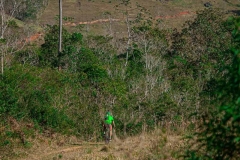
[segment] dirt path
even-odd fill
[[[59,149],[46,153],[42,155],[36,156],[38,157],[37,159],[43,160],[47,159],[51,159],[55,157],[65,157],[64,159],[68,158],[66,157],[72,157],[68,155],[74,155],[74,157],[79,158],[81,158],[80,154],[83,155],[84,155],[86,150],[88,150],[94,146],[94,145],[90,146],[89,144],[84,144],[86,145],[71,146],[67,146],[69,147]],[[95,146],[104,145],[100,143],[95,143],[95,145]]]
[[[74,22],[69,22],[62,24],[65,26],[75,26],[83,24],[89,24],[104,23],[111,21],[113,22],[120,21],[125,21],[122,19],[100,19],[91,21],[79,22],[76,23]],[[169,19],[178,18],[182,16],[191,15],[196,14],[193,12],[188,11],[184,11],[173,15],[161,16],[157,16],[156,15],[155,20],[160,19]]]
[[[110,143],[112,144],[106,145],[104,143],[87,143],[71,145],[67,145],[63,146],[48,148],[40,147],[36,150],[34,152],[32,151],[28,153],[25,152],[25,154],[24,158],[17,160],[48,160],[59,159],[61,158],[65,160],[72,159],[76,160],[101,158],[99,159],[105,158],[112,154],[112,153],[115,149],[118,144],[115,142]],[[110,147],[111,149],[113,151],[110,151]]]
[[[77,152],[78,150],[82,150],[83,147],[81,146],[70,146],[72,147],[68,147],[63,149],[56,150],[46,153],[42,155],[40,155],[39,154],[38,159],[42,159],[56,155],[60,155],[65,154],[71,152]]]
[[[191,15],[197,14],[195,12],[185,11],[182,12],[180,12],[178,13],[173,15],[161,16],[156,16],[155,19],[169,19],[178,18],[182,16]]]
[[[34,149],[34,151],[26,152],[25,153],[26,156],[20,160],[48,160],[61,157],[66,157],[63,159],[66,159],[73,156],[77,158],[80,158],[89,152],[89,150],[94,150],[99,147],[104,146],[104,143],[89,143],[85,142],[87,143],[77,144],[66,144],[63,146],[45,147],[43,144],[42,148],[40,145],[38,148],[39,149]]]
[[[43,159],[49,157],[53,156],[51,155],[56,155],[65,154],[63,153],[78,151],[76,150],[82,149],[82,146],[71,146],[73,147],[69,147],[62,149],[55,150],[47,153],[36,155],[27,153],[28,157],[29,158],[24,158],[24,160],[29,160],[27,159],[31,160],[30,159],[34,160],[38,160]]]

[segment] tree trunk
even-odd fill
[[[1,60],[1,70],[2,76],[4,71],[3,68],[4,70],[4,63],[3,65],[4,61],[4,56],[2,52],[1,55],[2,53]]]
[[[0,34],[1,37],[0,38],[3,39],[4,25],[5,16],[4,18],[5,14],[3,3],[3,0],[1,0],[0,3],[1,17],[1,36]]]
[[[123,133],[124,131],[124,135],[126,138],[127,135],[126,130],[127,124],[128,123],[124,122]]]
[[[128,12],[126,12],[126,17],[127,15],[126,20],[127,28],[128,36],[127,49],[125,66],[127,66],[128,62],[130,48],[131,36],[131,30],[130,25]]]
[[[58,53],[60,59],[60,55],[62,51],[62,0],[59,0],[59,46]],[[61,67],[60,62],[59,60],[58,69],[61,70]]]
[[[1,32],[0,39],[3,39],[4,25],[4,11],[3,0],[1,0],[0,3],[1,17]],[[5,72],[3,70],[4,66],[3,62],[4,64],[4,55],[2,51],[1,56],[1,72],[3,76],[3,72]]]

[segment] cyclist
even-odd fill
[[[106,131],[106,128],[109,127],[110,132],[109,139],[111,142],[112,134],[112,128],[115,127],[114,119],[110,111],[108,111],[105,116],[104,118],[104,122],[103,127],[104,125],[104,131]]]

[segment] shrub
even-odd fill
[[[193,149],[187,152],[187,157],[190,159],[217,159],[221,160],[226,159],[238,159],[240,154],[240,97],[239,87],[240,81],[239,67],[240,61],[240,34],[239,30],[240,26],[240,18],[232,19],[230,20],[230,24],[232,24],[233,29],[232,35],[237,46],[233,46],[226,52],[223,54],[230,54],[232,58],[231,58],[229,62],[224,62],[224,69],[219,74],[223,75],[221,79],[217,81],[217,91],[218,97],[222,104],[215,112],[211,112],[204,117],[200,132],[196,132],[197,140],[198,144],[199,144],[197,149]]]

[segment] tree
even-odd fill
[[[47,27],[47,31],[44,38],[45,39],[45,43],[41,46],[40,60],[42,65],[47,65],[53,68],[57,68],[60,69],[63,67],[67,69],[72,68],[71,70],[77,71],[76,70],[76,65],[75,65],[78,59],[79,50],[80,50],[82,42],[82,35],[79,33],[70,33],[64,28],[62,28],[62,43],[63,47],[61,52],[59,52],[59,36],[58,38],[59,32],[59,26],[57,25],[52,25],[54,26],[49,26]]]
[[[38,15],[42,14],[41,13],[45,8],[48,4],[48,1],[50,0],[24,0],[22,4],[19,6],[18,10],[18,14],[15,15],[15,19],[16,18],[23,21],[36,20]]]
[[[5,47],[6,41],[5,37],[5,33],[9,25],[8,23],[12,20],[13,20],[16,13],[17,13],[17,9],[18,9],[21,3],[21,1],[17,2],[19,1],[12,0],[8,1],[4,0],[0,0],[0,4],[1,22],[1,29],[0,33],[1,47],[1,72],[3,76],[4,68],[4,62],[5,52],[3,51]]]
[[[1,21],[1,29],[0,38],[3,39],[4,37],[4,35],[8,26],[8,22],[14,19],[15,15],[18,13],[18,9],[23,1],[10,0],[6,1],[8,0],[0,0],[0,5]]]
[[[0,45],[1,61],[1,72],[2,76],[4,73],[4,69],[5,65],[10,65],[11,63],[12,57],[14,56],[13,54],[20,50],[24,47],[25,43],[24,42],[20,48],[18,44],[20,39],[17,34],[15,35],[7,35],[9,36],[5,39],[0,39]]]
[[[60,55],[62,51],[62,0],[59,0],[59,43],[58,54]],[[58,67],[59,71],[61,69],[59,65]]]
[[[172,43],[169,54],[166,54],[165,58],[167,59],[169,71],[165,74],[171,82],[171,85],[174,90],[174,96],[171,97],[176,97],[176,101],[179,101],[179,110],[186,115],[186,114],[197,113],[202,113],[208,110],[204,108],[212,109],[210,100],[214,99],[216,97],[211,97],[209,90],[215,85],[209,85],[208,81],[214,78],[212,77],[216,77],[219,70],[222,66],[223,62],[228,60],[229,56],[220,54],[225,51],[231,46],[232,42],[231,34],[224,24],[224,15],[221,11],[213,9],[206,9],[197,13],[197,17],[192,21],[188,21],[185,25],[181,32],[174,30],[172,36]],[[186,107],[180,107],[182,106],[188,106]]]
[[[229,61],[225,61],[223,69],[220,72],[221,78],[215,81],[217,84],[215,90],[218,96],[218,100],[223,103],[218,107],[217,105],[215,111],[209,113],[203,117],[203,122],[200,127],[200,131],[195,133],[197,137],[197,143],[198,145],[191,149],[187,153],[187,157],[192,160],[199,159],[210,159],[208,160],[216,159],[220,160],[229,159],[236,160],[234,159],[239,159],[240,153],[240,91],[239,93],[240,76],[239,72],[240,70],[239,66],[240,62],[240,18],[231,18],[227,24],[232,31],[232,36],[235,43],[226,51],[221,54],[227,54],[231,57]],[[196,144],[196,141],[192,142]]]
[[[127,39],[126,50],[125,48],[126,52],[126,57],[125,68],[128,64],[128,61],[129,55],[131,51],[131,47],[132,35],[132,26],[133,20],[130,19],[130,12],[136,9],[137,8],[132,8],[131,5],[131,1],[129,0],[121,0],[121,3],[118,5],[116,5],[116,9],[119,10],[118,7],[123,6],[124,8],[125,9],[119,11],[122,12],[125,17],[125,21],[127,29]]]

